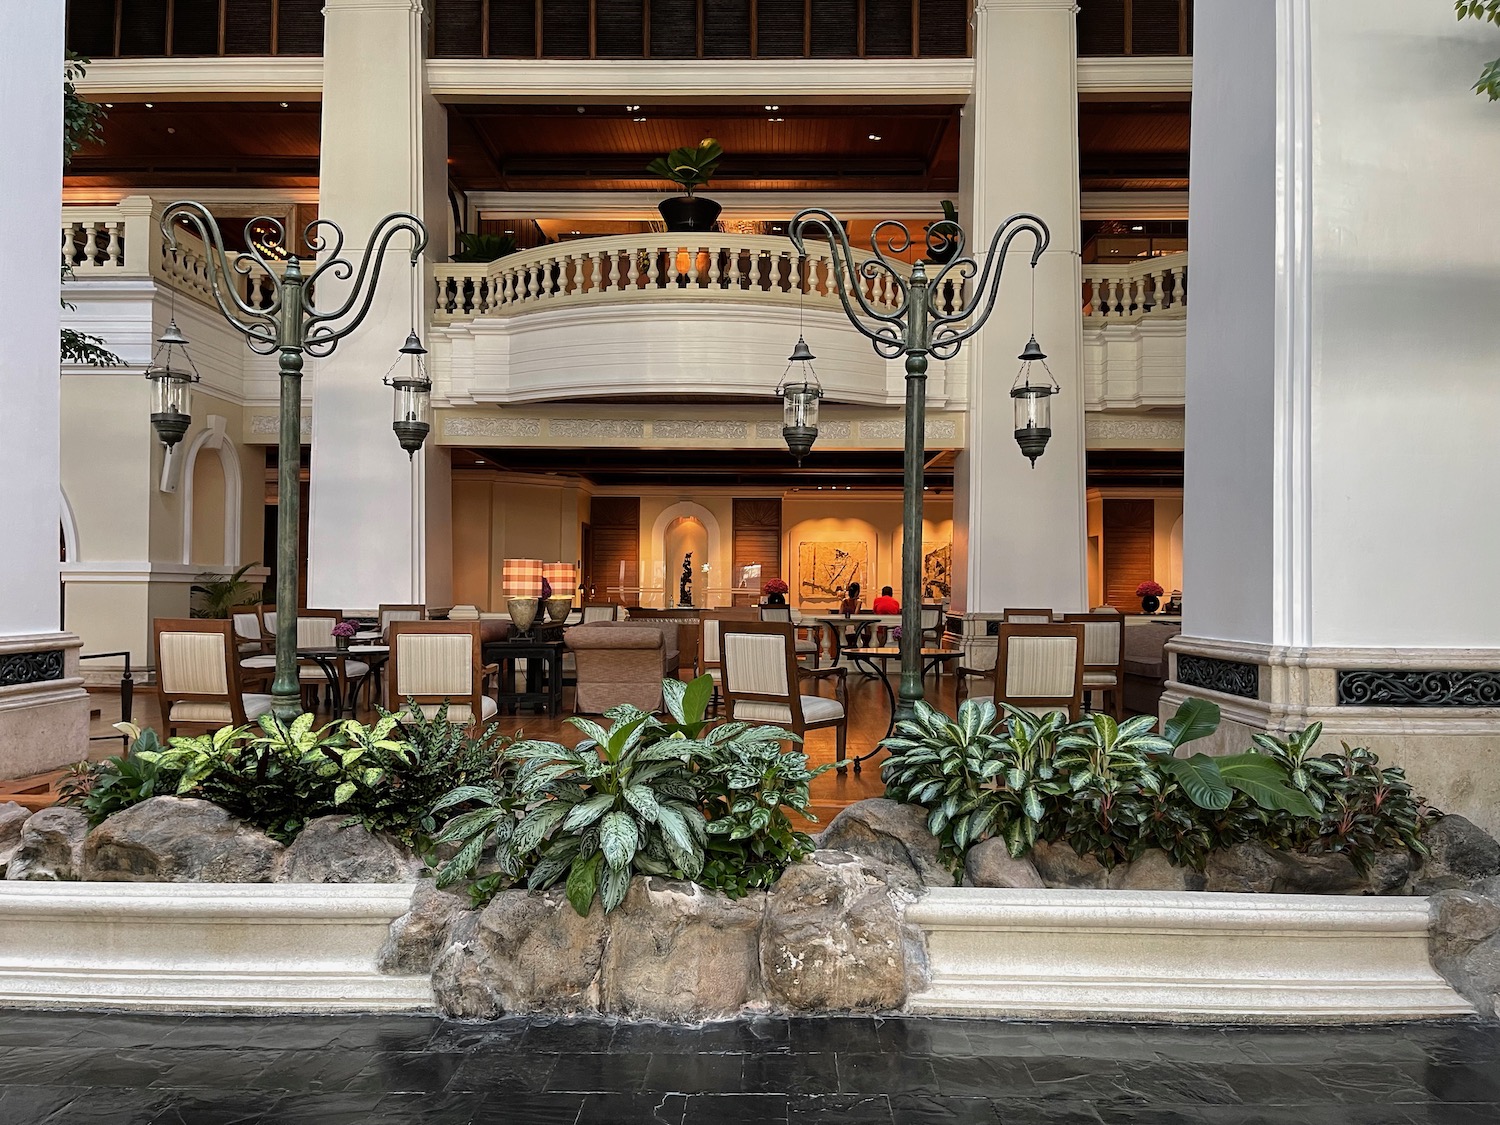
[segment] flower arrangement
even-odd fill
[[[354,621],[342,620],[333,626],[332,631],[332,635],[336,638],[347,640],[353,638],[359,629],[357,625]]]
[[[1155,581],[1148,580],[1139,584],[1135,592],[1136,597],[1144,598],[1149,596],[1158,597],[1162,596],[1165,592],[1163,587]]]
[[[761,591],[763,595],[779,594],[784,595],[789,593],[790,588],[787,582],[780,578],[772,578],[763,583]]]
[[[550,599],[553,595],[553,588],[549,580],[545,576],[542,578],[541,591],[541,598],[544,600]]]

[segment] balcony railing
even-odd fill
[[[797,303],[833,307],[839,305],[838,282],[828,252],[812,249],[799,270],[799,258],[786,238],[710,232],[700,236],[676,234],[645,234],[591,238],[540,247],[486,264],[442,263],[434,266],[435,287],[434,320],[441,323],[534,309],[637,300],[700,300],[717,294],[758,302]],[[856,288],[874,308],[891,309],[899,298],[891,277],[882,270],[878,277],[845,279],[852,295]]]
[[[1083,312],[1089,326],[1145,318],[1181,317],[1186,315],[1187,302],[1188,254],[1182,253],[1118,263],[1092,263],[1083,265]]]

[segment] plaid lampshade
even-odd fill
[[[503,585],[505,593],[511,597],[540,597],[542,593],[542,584],[544,573],[542,560],[529,559],[506,559],[503,564]]]
[[[577,574],[575,564],[571,562],[548,562],[543,565],[543,575],[552,588],[553,596],[571,596],[577,588]]]

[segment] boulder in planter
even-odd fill
[[[971,847],[965,857],[963,885],[984,888],[1039,889],[1046,886],[1031,860],[1027,858],[1016,859],[1011,857],[1003,839],[991,838]]]
[[[944,863],[938,840],[927,828],[927,812],[924,808],[883,798],[856,801],[839,812],[817,839],[819,848],[847,852],[865,859],[913,871],[924,886],[953,886],[955,878]]]
[[[1429,902],[1430,916],[1429,947],[1434,968],[1461,994],[1486,1016],[1494,1016],[1500,996],[1500,904],[1482,894],[1450,888],[1433,894]]]
[[[39,811],[26,820],[21,830],[18,843],[6,869],[6,879],[17,880],[77,881],[83,878],[85,838],[88,832],[87,819],[81,811],[66,807],[54,807]]]
[[[32,814],[26,808],[15,802],[0,803],[0,876],[2,876],[19,844],[23,826]]]
[[[184,882],[273,882],[285,849],[263,833],[240,822],[219,806],[201,799],[157,796],[113,815],[89,833],[84,848],[84,863],[87,879],[105,881]]]
[[[1190,867],[1173,865],[1166,852],[1160,849],[1150,849],[1129,864],[1119,866],[1110,872],[1108,885],[1111,889],[1151,891],[1203,891],[1206,885],[1206,876]]]
[[[451,943],[455,927],[461,919],[471,916],[477,920],[477,913],[469,910],[467,896],[459,892],[441,891],[428,882],[415,892],[410,910],[391,924],[389,936],[377,955],[377,966],[381,972],[391,974],[422,974],[431,972],[438,957]]]
[[[786,869],[768,895],[760,942],[760,964],[768,999],[778,1007],[799,1012],[879,1011],[901,1008],[907,992],[908,952],[903,921],[886,880],[855,856],[821,850]]]
[[[1051,888],[1103,889],[1108,885],[1109,873],[1097,858],[1090,856],[1080,856],[1068,843],[1039,841],[1032,848],[1030,857],[1044,885]]]
[[[767,895],[758,891],[735,901],[690,882],[639,876],[634,879],[624,903],[608,917],[608,939],[602,963],[602,1010],[628,1018],[691,1022],[734,1015],[747,1006],[763,1001],[758,948]]]
[[[420,862],[396,842],[372,833],[346,815],[336,814],[318,818],[306,824],[296,839],[287,847],[278,881],[297,883],[391,883],[416,881],[420,872]]]
[[[1430,853],[1414,877],[1414,891],[1418,894],[1428,894],[1440,890],[1466,887],[1474,883],[1500,874],[1500,843],[1483,830],[1462,816],[1446,815],[1433,822],[1422,837]]]

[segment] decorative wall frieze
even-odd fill
[[[1138,442],[1162,443],[1180,448],[1185,440],[1185,423],[1182,417],[1128,416],[1090,413],[1085,416],[1086,441],[1091,444]]]
[[[701,420],[658,419],[651,423],[652,437],[679,440],[744,441],[747,437],[747,424],[739,421],[705,419]]]
[[[272,414],[256,414],[250,416],[248,423],[248,432],[253,435],[279,435],[280,429],[280,423],[279,416]],[[304,438],[310,437],[312,430],[312,420],[310,415],[304,414],[301,420],[301,432]]]
[[[448,417],[444,423],[444,431],[447,436],[462,437],[510,438],[537,437],[541,435],[541,419],[537,417],[514,417],[506,416],[478,417],[457,415]]]
[[[577,439],[581,438],[601,440],[639,440],[645,437],[645,420],[636,418],[611,419],[567,418],[556,418],[549,420],[548,429],[551,436]]]
[[[903,419],[894,418],[860,422],[859,432],[862,439],[888,441],[905,439],[905,423]],[[925,440],[928,445],[955,442],[958,436],[957,422],[952,418],[927,419],[925,430]]]
[[[0,688],[57,680],[63,678],[64,662],[64,652],[60,648],[39,651],[19,652],[0,654]]]
[[[1337,675],[1337,706],[1411,707],[1422,708],[1447,707],[1476,708],[1500,707],[1500,671],[1492,670],[1338,670]]]
[[[1259,697],[1259,665],[1184,653],[1178,653],[1176,679],[1181,685],[1252,699]]]

